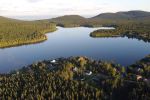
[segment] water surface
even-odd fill
[[[10,48],[0,49],[0,73],[9,72],[9,71],[18,69],[24,66],[32,63],[38,61],[46,59],[52,59],[61,57],[80,56],[86,56],[95,59],[100,59],[110,61],[112,61],[120,64],[126,66],[134,63],[150,53],[150,43],[147,43],[141,40],[133,39],[128,39],[127,37],[107,38],[92,38],[89,36],[90,32],[91,32],[97,29],[98,28],[87,28],[83,27],[75,28],[62,28],[58,27],[58,30],[55,32],[47,34],[48,38],[48,40],[42,43],[27,45],[15,47]]]

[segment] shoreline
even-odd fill
[[[17,44],[19,43],[16,43],[4,46],[0,46],[0,49],[10,48],[15,47],[26,45],[34,44],[41,43],[47,40],[48,39],[46,35],[45,34],[51,33],[57,31],[58,30],[57,27],[68,28],[75,28],[79,27],[92,28],[97,28],[99,27],[95,27],[81,26],[67,27],[65,27],[57,25],[56,29],[52,30],[53,31],[45,32],[44,35],[45,35],[44,39],[40,39],[33,41],[35,40],[31,41],[33,40],[29,41],[28,41],[21,43]]]
[[[46,35],[46,34],[51,33],[57,31],[57,27],[56,29],[46,32],[43,33],[43,37],[42,37],[38,39],[35,38],[35,39],[23,42],[22,42],[18,44],[17,42],[13,44],[8,45],[0,46],[0,49],[10,48],[15,47],[26,45],[35,44],[41,43],[47,40],[48,39]]]
[[[89,60],[90,61],[96,61],[100,62],[98,61],[102,62],[109,63],[113,64],[117,66],[118,65],[123,68],[127,68],[126,69],[130,67],[131,66],[139,64],[139,62],[144,61],[146,61],[143,63],[148,63],[149,65],[149,62],[148,62],[150,59],[150,54],[148,55],[147,55],[143,58],[142,58],[134,63],[130,65],[124,66],[118,63],[113,63],[110,61],[106,61],[101,59],[97,60],[94,59],[89,57],[83,56],[76,56],[64,57],[60,57],[52,59],[39,60],[34,62],[30,64],[28,64],[24,66],[22,65],[24,67],[14,70],[13,70],[3,73],[0,72],[0,76],[2,74],[8,74],[12,72],[13,71],[15,71],[23,69],[25,67],[26,68],[32,65],[33,64],[41,62],[50,62],[55,60],[55,63],[57,60],[57,62],[61,61],[59,62],[63,62],[63,60],[67,60],[66,61],[71,59],[74,58],[84,58]]]
[[[100,60],[96,60],[90,59],[86,57],[80,56],[76,56],[78,57],[61,58],[41,61],[32,64],[15,71],[13,71],[7,74],[0,74],[0,78],[2,89],[1,88],[1,93],[2,97],[6,97],[4,98],[10,97],[10,93],[13,98],[22,98],[23,99],[30,97],[28,95],[35,97],[42,93],[37,91],[41,91],[41,86],[44,87],[42,90],[52,94],[56,93],[57,95],[54,96],[54,99],[58,97],[60,92],[58,91],[63,91],[60,93],[64,93],[64,90],[69,92],[73,90],[73,91],[77,91],[75,95],[80,95],[81,88],[85,90],[81,93],[87,94],[88,91],[88,96],[94,99],[95,98],[105,98],[106,96],[111,99],[112,97],[117,99],[119,95],[119,100],[123,97],[127,99],[132,98],[130,96],[132,92],[133,96],[135,92],[138,93],[140,88],[140,93],[146,94],[145,98],[149,97],[150,82],[149,65],[150,56],[148,56],[141,60],[137,63],[127,68],[125,68],[117,64],[116,64],[109,62],[105,62]],[[40,95],[47,98],[47,96],[49,97],[53,97],[50,95],[45,94],[47,95]],[[148,68],[145,71],[145,65],[143,65],[143,63],[147,65]],[[15,97],[13,96],[18,92],[18,90],[20,95],[16,95]],[[81,95],[81,97],[87,97],[86,95]],[[93,95],[93,93],[97,94],[98,95]],[[138,90],[133,90],[136,88]],[[74,96],[73,94],[72,99]],[[103,93],[103,95],[100,94]],[[33,92],[36,91],[38,92]]]

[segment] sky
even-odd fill
[[[0,16],[4,16],[9,17],[27,19],[42,18],[48,18],[65,15],[80,15],[85,17],[89,17],[94,16],[101,13],[108,12],[128,11],[131,10],[139,10],[150,11],[150,0],[0,0]]]

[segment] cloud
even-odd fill
[[[39,2],[44,0],[26,0],[29,2],[34,3]]]
[[[86,12],[87,14],[87,10],[90,10],[95,8],[95,5],[90,3],[91,2],[87,2],[86,4],[86,6],[82,0],[82,2],[78,0],[65,0],[61,1],[57,0],[51,1],[53,0],[21,0],[23,1],[19,0],[13,0],[17,2],[18,3],[12,2],[5,2],[8,0],[2,0],[6,3],[5,6],[4,6],[0,4],[1,8],[2,11],[1,7],[2,8],[8,10],[5,12],[3,12],[3,15],[21,16],[30,15],[28,16],[33,15],[45,15],[49,14],[56,15],[73,14],[83,14],[83,16]],[[93,10],[93,12],[90,12],[91,14],[96,11]],[[10,5],[7,4],[9,3]]]
[[[38,16],[49,15],[49,16],[53,15],[78,14],[83,16],[86,15],[94,15],[105,12],[112,12],[137,9],[145,10],[150,11],[150,6],[149,8],[150,0],[123,0],[120,3],[120,0],[111,0],[103,1],[105,0],[0,0],[0,15],[9,16]],[[136,1],[136,3],[134,2]]]

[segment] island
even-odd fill
[[[100,29],[95,31],[90,33],[90,36],[93,37],[119,37],[120,35],[119,34],[115,29],[111,30],[104,30]]]

